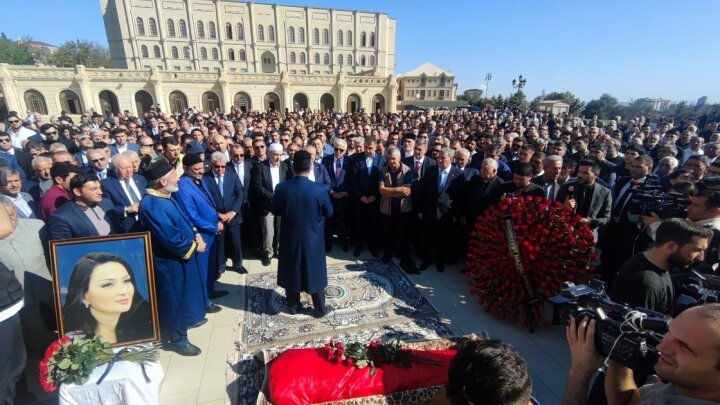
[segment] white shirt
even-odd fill
[[[274,192],[275,189],[277,185],[280,181],[280,175],[279,171],[280,169],[280,165],[279,165],[275,167],[272,165],[270,165],[270,170],[272,182],[272,191]]]
[[[121,179],[117,179],[120,181],[121,186],[125,192],[127,197],[128,197],[128,200],[132,202],[132,200],[130,192],[127,187],[126,180]],[[142,198],[142,194],[137,187],[133,179],[129,179],[130,185],[136,196],[140,199]]]
[[[367,157],[366,155],[365,160],[368,172],[368,174],[370,174],[374,158],[374,156],[372,157]]]
[[[17,134],[13,132],[12,127],[9,128],[8,133],[10,134],[13,146],[18,148],[22,148],[22,143],[30,137],[36,133],[25,127],[22,126],[18,129]]]
[[[123,153],[128,150],[127,143],[125,145],[121,146],[116,143],[116,147],[118,152],[118,154]]]
[[[21,218],[29,218],[33,214],[32,210],[26,201],[25,201],[19,192],[16,197],[8,196],[10,195],[5,195],[4,197],[12,202],[16,209],[22,213]]]
[[[314,182],[316,181],[314,174],[314,165],[312,165],[308,175],[308,179]]]
[[[234,162],[233,162],[235,169],[236,173],[237,173],[241,183],[243,186],[244,188],[244,162],[239,164]]]

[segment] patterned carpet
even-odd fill
[[[453,335],[453,331],[429,302],[420,293],[396,265],[392,263],[386,265],[378,261],[370,261],[358,264],[352,263],[336,264],[328,267],[327,303],[336,309],[322,319],[316,319],[304,314],[292,315],[283,312],[285,305],[283,290],[276,285],[276,275],[269,273],[246,276],[246,301],[237,330],[236,341],[237,352],[228,355],[227,390],[233,404],[255,404],[264,376],[263,364],[253,356],[259,351],[276,352],[290,348],[311,347],[320,347],[330,339],[368,341],[374,339],[393,340],[397,338],[406,342],[434,339]],[[303,295],[303,305],[311,305],[309,296]]]

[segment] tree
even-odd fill
[[[473,106],[484,107],[486,103],[488,100],[484,98],[478,97],[470,97],[465,95],[461,95],[457,97],[459,101],[466,101],[469,105]]]
[[[622,109],[616,98],[608,94],[603,94],[599,99],[588,102],[584,109],[584,114],[587,118],[596,115],[601,119],[611,119],[617,115],[621,115]]]
[[[76,40],[67,42],[62,45],[57,52],[49,57],[49,64],[53,64],[60,67],[72,67],[76,65],[83,65],[89,68],[110,67],[110,54],[108,49],[95,42],[77,39]]]
[[[528,110],[529,106],[526,95],[520,90],[519,90],[508,98],[506,103],[508,108],[515,110]]]
[[[538,106],[541,101],[550,100],[556,100],[564,102],[570,104],[569,111],[572,114],[578,114],[584,110],[585,106],[585,102],[576,97],[575,95],[570,92],[567,91],[563,92],[553,92],[536,97],[530,104],[530,110],[537,110]]]
[[[497,95],[492,97],[489,101],[493,105],[495,109],[504,109],[506,106],[506,101],[503,97],[503,96],[499,94]]]
[[[6,63],[16,65],[30,65],[34,63],[35,58],[32,52],[26,41],[18,42],[8,39],[4,33],[0,33],[0,63]]]

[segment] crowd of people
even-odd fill
[[[670,272],[693,264],[700,272],[713,273],[720,259],[720,192],[713,191],[720,187],[720,134],[717,123],[675,123],[670,117],[651,123],[643,117],[603,121],[564,114],[486,110],[481,112],[455,111],[353,114],[304,110],[295,112],[197,111],[166,113],[155,107],[141,117],[122,114],[87,112],[76,122],[64,113],[45,122],[41,115],[10,113],[0,134],[0,192],[10,228],[0,241],[0,263],[17,273],[25,295],[0,294],[0,329],[12,343],[1,348],[18,347],[18,334],[9,338],[9,322],[16,322],[19,299],[26,303],[14,330],[22,328],[29,354],[56,331],[48,258],[48,241],[143,231],[151,232],[161,334],[164,347],[183,355],[198,355],[201,350],[187,340],[187,329],[206,323],[205,314],[222,310],[211,301],[228,293],[215,289],[215,282],[225,270],[246,273],[242,258],[251,254],[266,266],[288,248],[283,227],[282,214],[275,197],[279,186],[296,177],[295,156],[310,157],[306,178],[322,186],[331,204],[324,212],[330,216],[310,244],[328,252],[335,246],[358,257],[365,251],[387,263],[396,256],[403,271],[413,274],[433,268],[439,272],[464,258],[469,234],[479,214],[503,197],[540,196],[571,207],[593,231],[602,254],[599,275],[609,284],[612,298],[617,301],[669,313],[675,294]],[[635,213],[633,197],[648,190],[681,193],[689,202],[686,220],[668,220],[653,212]],[[0,355],[4,388],[14,363]],[[720,330],[716,308],[697,316],[712,320],[713,330]],[[293,311],[300,310],[295,295],[288,296]],[[281,187],[284,202],[292,187]],[[680,359],[665,360],[676,367]]]

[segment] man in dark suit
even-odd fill
[[[32,166],[32,156],[21,149],[12,146],[12,140],[9,133],[0,132],[0,157],[14,156],[16,163],[21,169],[24,178],[32,178],[34,173]]]
[[[282,219],[284,225],[280,236],[282,248],[279,259],[278,270],[278,285],[285,289],[288,313],[295,314],[303,309],[300,302],[300,293],[305,292],[311,294],[314,309],[313,316],[317,318],[323,317],[333,309],[326,306],[324,290],[327,285],[327,269],[324,252],[322,248],[325,219],[331,216],[334,210],[325,186],[307,180],[307,176],[311,168],[311,155],[305,151],[299,151],[295,153],[293,166],[296,174],[291,180],[278,184],[272,203],[272,215]]]
[[[244,188],[238,176],[234,170],[227,170],[225,154],[221,152],[213,152],[210,157],[212,171],[205,174],[204,179],[217,210],[220,218],[225,225],[225,235],[219,235],[216,245],[219,269],[224,269],[227,257],[231,258],[233,263],[232,269],[242,274],[247,272],[242,263],[241,226],[243,222],[242,207],[245,197]]]
[[[110,145],[111,157],[124,152],[128,150],[131,150],[137,153],[139,149],[138,145],[130,142],[128,142],[128,135],[127,131],[123,128],[117,128],[112,131],[113,138],[115,139],[115,143]]]
[[[520,162],[518,159],[512,167],[512,176],[513,180],[502,184],[497,188],[498,197],[505,195],[508,197],[530,196],[537,197],[544,197],[544,191],[542,187],[536,184],[531,182],[532,176],[532,166],[528,163]]]
[[[544,192],[544,197],[549,199],[555,201],[561,187],[565,182],[559,178],[562,169],[563,159],[557,155],[548,155],[543,161],[543,173],[532,178],[531,182],[542,187]]]
[[[436,268],[438,272],[444,271],[446,262],[454,262],[454,250],[451,246],[449,235],[452,231],[453,222],[459,217],[464,179],[462,172],[451,164],[454,157],[454,150],[447,147],[438,152],[437,165],[430,167],[418,186],[420,209],[418,216],[423,235],[419,243],[418,250],[422,259],[420,270],[426,270],[431,263],[433,246],[437,246],[437,253],[435,257]]]
[[[243,220],[241,231],[242,240],[245,246],[257,246],[259,238],[257,235],[259,232],[259,224],[257,221],[257,216],[251,214],[251,208],[249,202],[249,198],[251,182],[252,163],[248,158],[246,161],[246,149],[240,144],[230,145],[230,155],[231,159],[227,166],[227,171],[234,171],[243,187],[244,193],[244,200],[241,207],[241,213]]]
[[[308,145],[302,148],[310,154],[312,159],[312,170],[309,170],[308,179],[319,184],[322,184],[326,186],[329,192],[331,188],[331,183],[330,176],[326,168],[323,164],[316,161],[317,149],[315,145]],[[289,161],[292,162],[296,150],[291,152],[293,156],[288,158],[285,162]],[[287,150],[291,151],[293,144],[289,145]]]
[[[272,255],[277,255],[279,250],[279,244],[280,218],[272,215],[271,208],[275,187],[293,175],[288,173],[287,166],[281,162],[282,152],[282,146],[274,142],[268,149],[267,159],[256,163],[253,168],[251,177],[250,204],[255,214],[259,219],[262,242],[261,253],[261,263],[265,266],[270,266]]]
[[[351,163],[350,158],[346,156],[347,148],[347,142],[343,139],[335,140],[334,155],[325,156],[322,161],[330,177],[330,194],[333,210],[332,218],[329,224],[326,224],[325,242],[326,251],[332,243],[332,230],[333,224],[337,229],[338,241],[343,251],[348,251],[348,229],[347,225],[348,217],[348,211],[350,207],[350,189],[351,185],[350,174]],[[359,256],[360,250],[356,249],[356,256]]]
[[[101,184],[98,178],[91,174],[79,174],[71,178],[69,187],[74,199],[60,207],[49,219],[47,223],[47,228],[49,240],[57,240],[82,237],[103,236],[120,233],[122,229],[113,209],[112,203],[103,199]]]
[[[354,216],[356,220],[356,239],[355,256],[359,255],[363,245],[367,245],[372,255],[377,256],[381,241],[379,237],[379,204],[380,200],[379,187],[381,169],[386,163],[385,157],[376,153],[377,140],[373,137],[367,137],[364,143],[364,153],[356,155],[352,168],[352,196],[354,207]]]
[[[605,144],[598,142],[591,144],[589,151],[589,156],[598,163],[600,170],[598,179],[606,188],[612,189],[616,180],[617,175],[615,169],[616,165],[607,160],[606,161],[607,149]]]
[[[406,235],[412,235],[410,240],[414,240],[418,249],[422,243],[419,239],[421,234],[418,216],[420,212],[420,205],[418,189],[420,183],[429,168],[436,165],[435,160],[427,155],[428,145],[426,138],[420,138],[414,148],[414,156],[403,158],[402,163],[412,170],[413,180],[411,187],[411,198],[413,213],[407,224],[408,228]]]
[[[88,174],[92,174],[96,176],[101,180],[103,180],[110,176],[114,175],[109,169],[109,161],[106,152],[102,149],[93,149],[88,152],[87,157],[88,155],[89,166],[83,169],[83,171]]]
[[[139,204],[149,184],[142,175],[134,174],[131,160],[126,155],[120,154],[113,157],[113,165],[115,176],[111,176],[101,181],[103,192],[103,197],[109,200],[113,205],[116,217],[121,221],[124,232],[132,232],[137,230]]]
[[[486,158],[481,164],[480,174],[471,179],[466,190],[464,206],[464,221],[470,229],[474,225],[477,217],[483,213],[486,208],[497,202],[496,196],[500,196],[497,192],[497,188],[503,183],[501,178],[497,176],[498,166],[498,161],[492,158]]]
[[[556,201],[565,203],[574,209],[574,213],[582,217],[581,222],[586,223],[592,230],[597,240],[598,229],[606,225],[610,220],[612,205],[612,200],[611,193],[609,189],[596,182],[601,170],[600,166],[595,160],[587,159],[580,162],[576,181],[564,184],[557,196]]]

